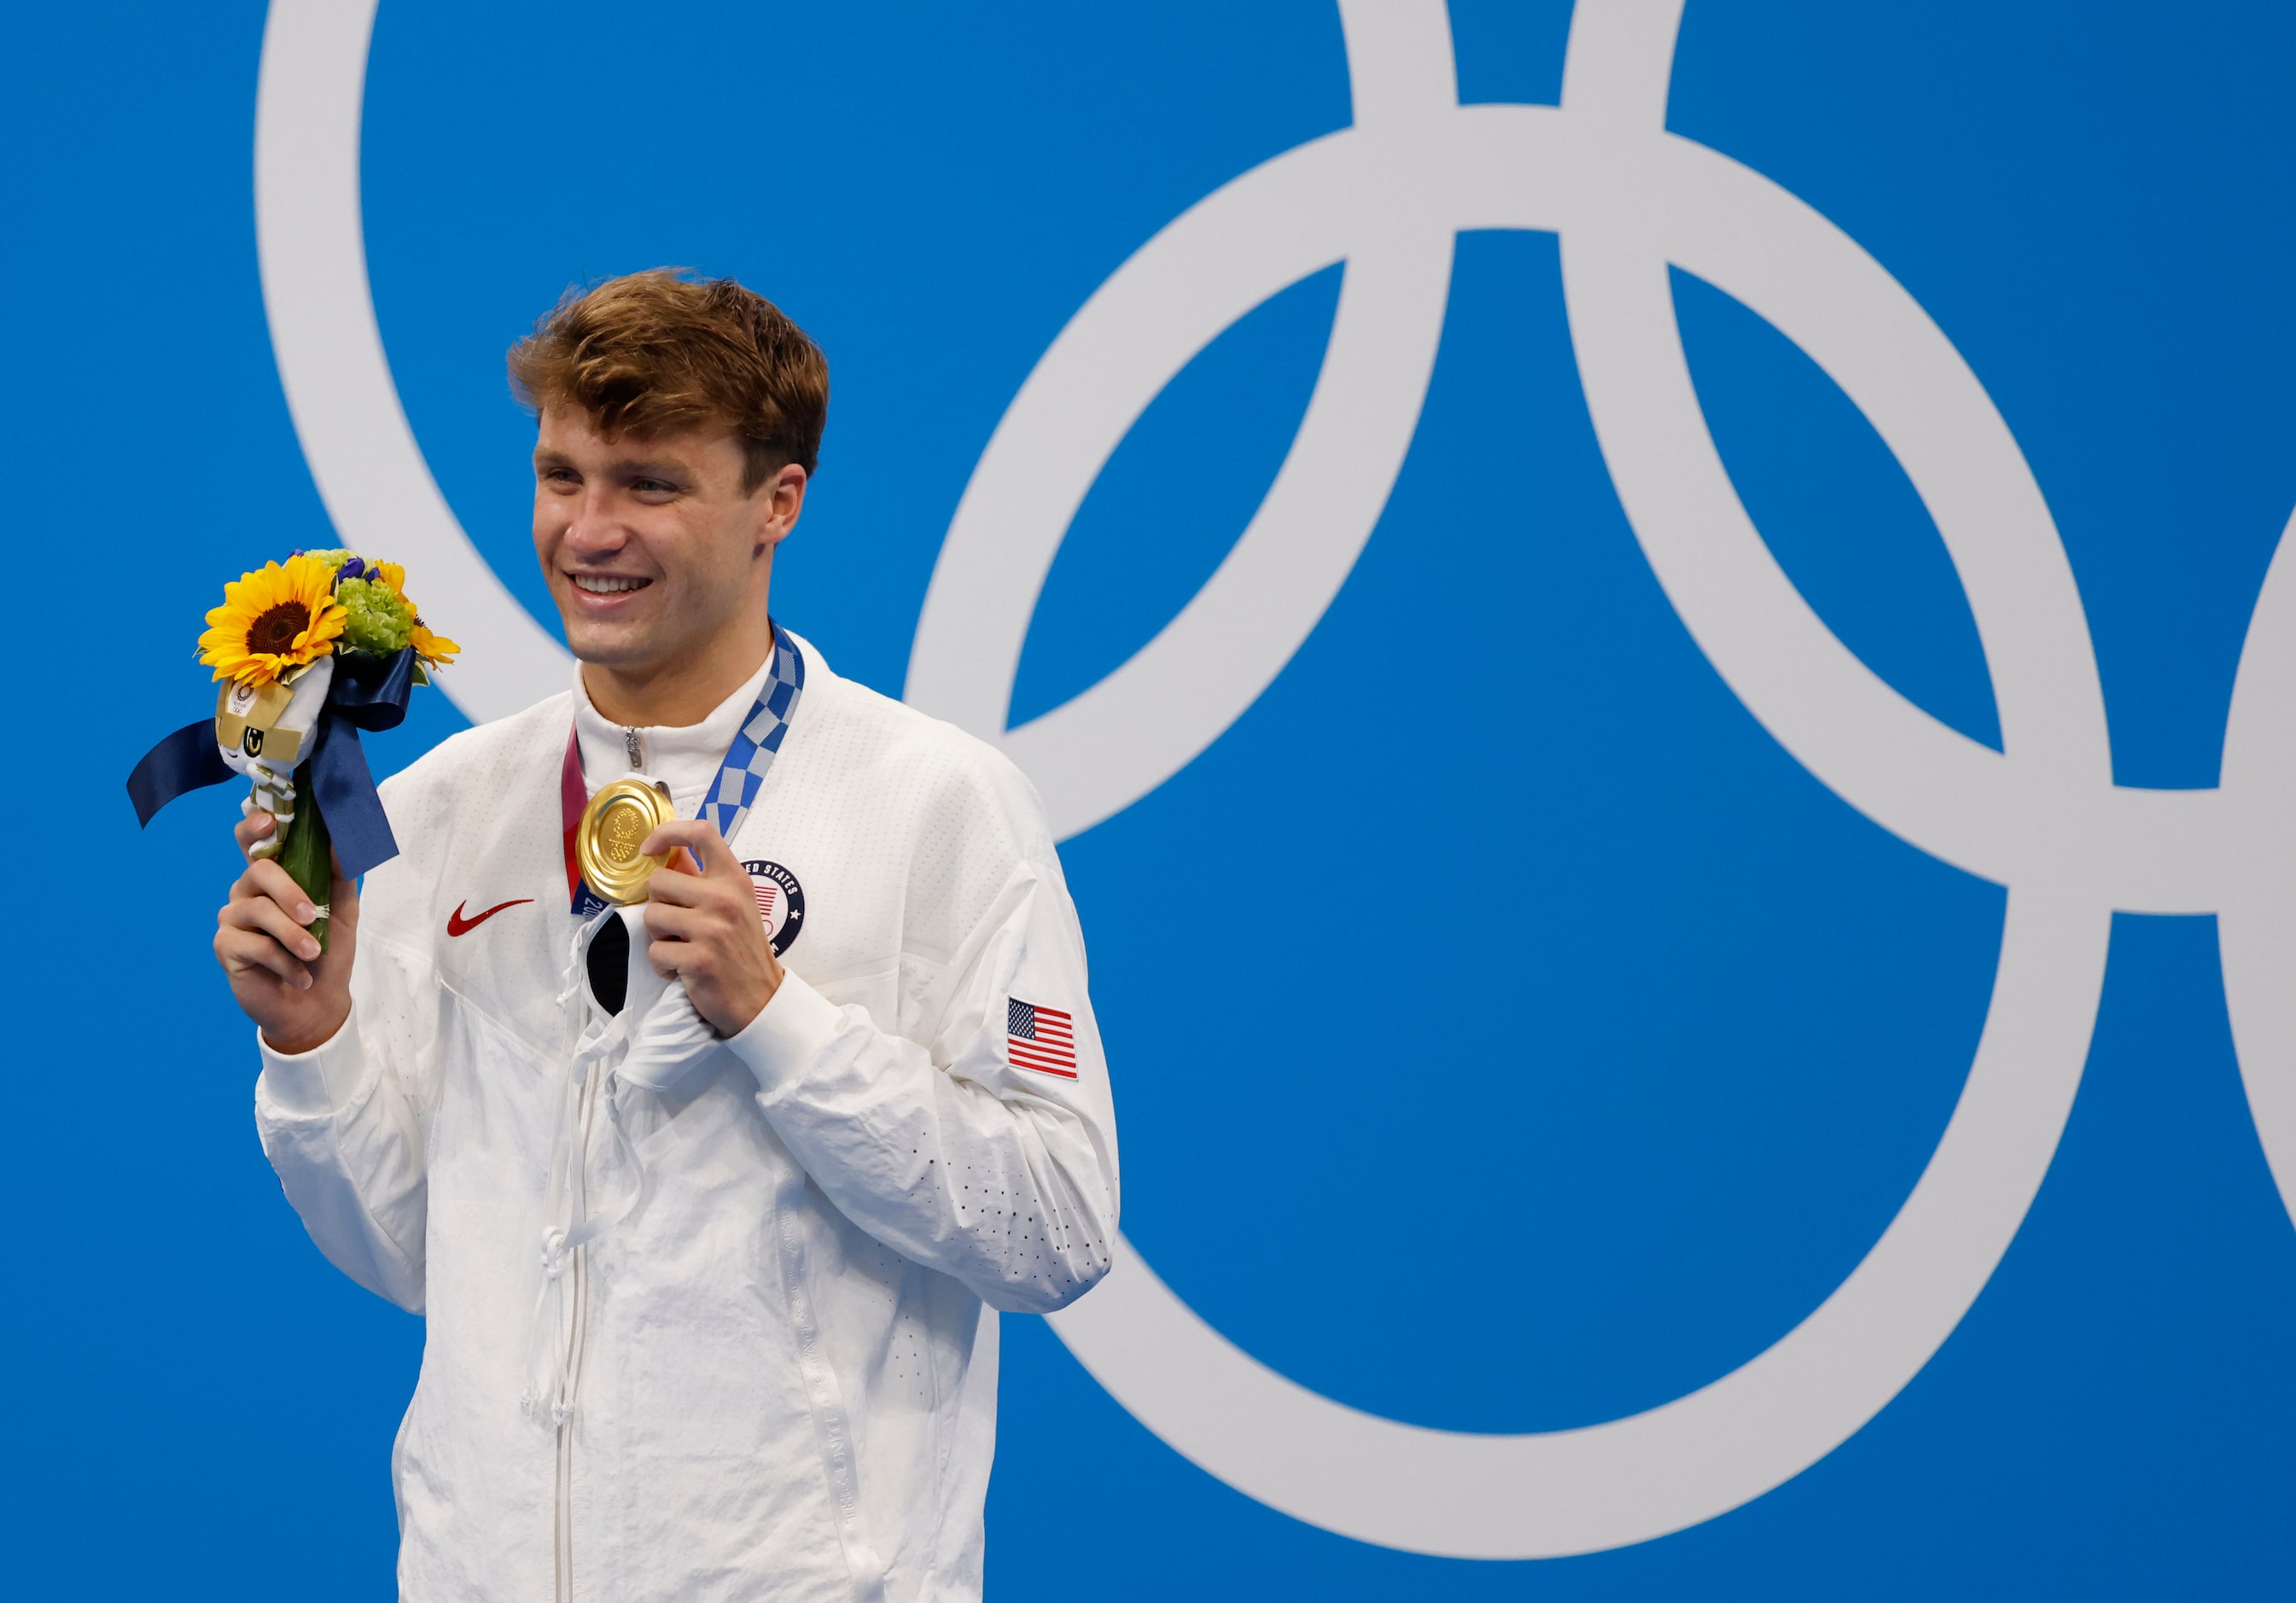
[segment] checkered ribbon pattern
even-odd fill
[[[785,632],[775,627],[775,647],[771,674],[736,734],[697,816],[712,823],[729,843],[742,826],[775,757],[796,710],[804,680],[804,659]],[[586,919],[609,905],[584,883],[574,867],[572,830],[580,803],[578,766],[570,766],[568,784],[577,788],[566,800],[569,877],[572,886],[571,912]],[[579,762],[570,742],[569,765]]]
[[[734,739],[715,781],[701,805],[699,816],[716,826],[722,837],[731,842],[744,821],[779,749],[801,694],[804,676],[803,659],[784,631],[775,629],[775,661],[770,676]]]

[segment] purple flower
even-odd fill
[[[366,566],[361,557],[354,555],[347,558],[336,573],[337,584],[346,579],[357,579],[364,577],[366,571]]]

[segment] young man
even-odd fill
[[[308,901],[275,862],[252,861],[220,914],[216,952],[258,1033],[258,1130],[283,1187],[320,1249],[353,1279],[429,1319],[422,1371],[394,1449],[402,1595],[424,1599],[964,1599],[978,1596],[994,1418],[996,1309],[1050,1311],[1104,1274],[1118,1213],[1115,1132],[1077,922],[1038,800],[993,748],[834,675],[810,645],[768,621],[773,555],[799,519],[826,412],[826,364],[775,307],[730,281],[692,283],[664,270],[611,281],[562,304],[510,354],[514,385],[538,413],[533,537],[578,668],[570,692],[446,742],[381,788],[402,855],[332,893],[332,942],[318,954]],[[640,850],[680,853],[652,877],[636,946],[581,889],[570,831],[589,792],[634,773],[665,783],[678,811]],[[651,968],[684,985],[692,1060],[674,1076],[631,1054]],[[274,827],[258,814],[239,826],[243,848]]]

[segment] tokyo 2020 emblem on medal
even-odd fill
[[[637,779],[622,779],[603,786],[591,798],[577,828],[576,852],[583,878],[601,899],[621,906],[645,900],[651,875],[667,862],[671,854],[643,855],[639,849],[656,828],[676,818],[668,799],[656,786]]]

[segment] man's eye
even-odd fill
[[[675,487],[660,480],[641,479],[633,482],[632,489],[638,493],[673,493]]]
[[[561,466],[543,469],[540,477],[546,482],[569,483],[577,482],[577,477],[570,469]]]

